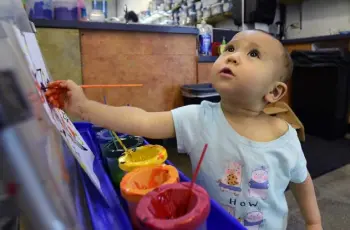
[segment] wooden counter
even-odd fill
[[[65,80],[70,79],[74,81],[78,84],[82,84],[82,76],[80,48],[80,43],[79,30],[75,29],[60,29],[42,28],[38,28],[37,31],[37,36],[36,36],[50,74],[54,80]]]
[[[113,23],[100,23],[65,21],[53,21],[39,20],[34,22],[38,29],[38,40],[49,69],[54,79],[72,79],[78,83],[93,84],[136,83],[144,84],[143,88],[120,88],[104,90],[100,89],[89,89],[85,91],[89,98],[102,102],[105,95],[109,104],[117,106],[130,104],[151,111],[160,111],[169,110],[182,105],[182,97],[180,91],[180,87],[185,84],[205,83],[210,81],[210,70],[217,57],[196,57],[196,39],[198,32],[197,28],[189,27],[166,26]],[[348,47],[350,35],[334,35],[310,38],[281,41],[290,53],[293,50],[311,50],[311,42],[329,42],[329,44],[339,44],[343,47]],[[238,31],[214,29],[214,41],[220,41],[224,35],[228,40]],[[282,100],[290,105],[291,85],[288,81],[289,90],[287,94]]]
[[[169,110],[182,105],[182,97],[180,93],[180,86],[187,84],[195,84],[197,80],[196,69],[197,63],[195,47],[196,47],[196,36],[183,34],[167,34],[136,32],[122,32],[85,30],[81,30],[81,52],[83,71],[83,80],[84,84],[106,84],[129,83],[141,83],[145,86],[137,88],[117,88],[105,90],[99,89],[89,89],[85,92],[89,98],[102,102],[104,94],[107,98],[107,103],[113,105],[118,106],[130,104],[151,111],[160,111]]]
[[[169,110],[183,105],[180,87],[185,84],[197,84],[197,68],[196,41],[198,29],[191,27],[147,25],[137,24],[107,23],[68,21],[56,21],[38,20],[34,22],[38,30],[37,36],[42,52],[54,80],[63,79],[73,79],[76,83],[93,84],[142,83],[144,87],[134,88],[89,89],[85,91],[88,98],[102,102],[105,95],[108,104],[119,106],[128,104],[142,108],[148,111],[160,111]]]

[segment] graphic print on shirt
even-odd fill
[[[241,190],[242,172],[242,166],[240,163],[236,162],[231,162],[233,163],[229,163],[228,167],[225,170],[225,172],[222,178],[217,181],[221,191],[229,192],[237,196],[241,193],[242,189]]]
[[[261,229],[264,221],[264,217],[262,212],[259,210],[251,210],[253,211],[249,211],[242,219],[243,225],[248,230],[257,230]]]
[[[255,169],[252,173],[251,178],[249,182],[249,186],[248,193],[249,197],[251,197],[260,198],[264,200],[267,199],[268,193],[269,184],[268,177],[268,170],[266,167],[262,166],[262,167]]]
[[[228,205],[221,204],[221,205],[228,213],[234,217],[235,217],[236,213],[236,208],[232,206]]]

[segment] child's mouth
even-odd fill
[[[230,78],[234,77],[234,75],[230,69],[231,68],[225,67],[218,73],[224,77],[228,77]]]

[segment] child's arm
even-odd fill
[[[170,111],[162,112],[147,112],[139,108],[126,106],[122,107],[115,107],[106,105],[93,101],[89,100],[82,108],[81,118],[99,126],[120,132],[154,139],[163,139],[175,137],[175,130],[172,115]]]
[[[163,112],[147,112],[141,109],[133,107],[115,107],[106,105],[93,101],[87,99],[81,87],[80,87],[71,80],[60,82],[61,87],[67,90],[64,107],[67,112],[84,120],[86,120],[96,125],[120,132],[140,136],[156,139],[161,139],[170,138],[175,136],[175,131],[173,118],[171,111]]]
[[[308,175],[305,181],[301,183],[291,183],[291,189],[301,211],[306,223],[307,229],[308,230],[320,230],[322,229],[321,218],[317,202],[313,184],[312,180],[309,174]]]

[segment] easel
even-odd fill
[[[0,16],[0,83],[1,105],[0,134],[1,138],[0,153],[2,168],[0,175],[0,209],[0,219],[4,221],[17,219],[15,228],[18,229],[18,222],[25,223],[26,229],[50,229],[54,230],[71,229],[79,229],[75,220],[75,212],[73,199],[69,191],[69,182],[64,180],[64,173],[66,169],[61,166],[62,152],[62,140],[60,135],[49,119],[40,101],[36,86],[32,78],[33,74],[29,67],[23,51],[23,44],[19,38],[22,32],[33,33],[34,29],[29,21],[26,13],[20,0],[2,0],[2,12],[7,12]],[[20,214],[22,221],[17,221]]]

